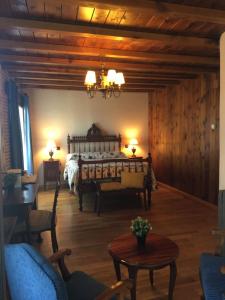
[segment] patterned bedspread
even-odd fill
[[[82,180],[100,179],[120,177],[121,171],[140,172],[144,171],[147,175],[147,170],[148,166],[147,163],[137,162],[120,162],[120,158],[121,159],[127,158],[124,153],[114,152],[94,152],[90,153],[82,153],[81,156],[82,160],[90,162],[92,160],[98,160],[99,164],[97,163],[93,164],[87,163],[89,164],[82,164]],[[68,154],[67,157],[64,173],[64,179],[67,180],[71,191],[72,189],[76,194],[76,189],[78,181],[79,175],[78,161],[79,155],[77,152],[72,154]],[[152,178],[153,190],[156,186],[156,181],[153,170],[152,173]],[[102,163],[101,164],[101,160],[106,160],[108,159],[116,159],[116,162]]]

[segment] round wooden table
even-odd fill
[[[152,286],[154,282],[153,275],[153,271],[159,269],[169,266],[170,270],[169,291],[168,295],[168,299],[171,300],[173,296],[173,292],[175,284],[177,271],[176,266],[176,258],[178,257],[179,251],[178,246],[171,240],[163,236],[153,233],[149,233],[146,242],[146,246],[143,248],[138,247],[136,237],[131,234],[122,235],[114,239],[108,246],[108,250],[113,259],[117,280],[120,281],[121,277],[120,264],[125,265],[128,269],[129,277],[133,282],[133,287],[131,291],[131,299],[134,300],[136,299],[136,285],[137,273],[139,269],[148,269],[149,271],[150,282]]]

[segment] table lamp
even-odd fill
[[[138,142],[136,138],[132,138],[134,139],[131,139],[129,145],[132,147],[131,150],[133,154],[132,156],[133,158],[137,156],[135,155],[136,149],[136,147],[134,146],[138,145]]]
[[[49,153],[50,158],[49,159],[49,160],[53,160],[53,156],[55,151],[56,151],[57,148],[54,140],[49,140],[47,144],[47,147],[46,147]]]

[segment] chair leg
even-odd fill
[[[98,198],[98,194],[96,191],[95,196],[94,208],[94,212],[98,211],[97,210]]]
[[[38,243],[42,243],[43,239],[41,235],[41,233],[38,233],[37,237],[37,241]]]
[[[152,207],[151,206],[151,189],[148,189],[147,192],[148,197],[147,195],[148,198],[148,208]]]
[[[144,202],[144,207],[146,211],[148,207],[146,195],[146,190],[144,190],[143,195],[144,200],[143,198]]]
[[[79,207],[80,211],[83,211],[83,195],[81,191],[79,191]]]
[[[97,215],[100,216],[101,204],[101,200],[102,196],[100,192],[98,193],[97,208]]]
[[[52,246],[53,252],[57,252],[58,250],[58,244],[57,240],[56,231],[55,227],[51,229],[51,236]]]

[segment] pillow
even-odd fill
[[[128,188],[143,188],[144,184],[144,179],[145,173],[143,172],[128,172],[124,171],[122,172],[121,173],[121,184],[127,187]]]

